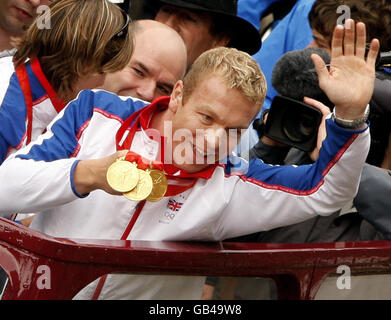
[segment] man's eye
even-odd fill
[[[143,71],[140,70],[136,68],[133,68],[133,71],[139,76],[144,76],[144,75]]]
[[[172,92],[168,89],[162,86],[158,86],[158,90],[164,95],[170,95],[171,93]]]
[[[172,8],[167,6],[163,6],[160,10],[165,13],[168,14],[172,13],[173,11],[173,9]]]
[[[192,16],[187,14],[183,14],[182,17],[183,20],[192,22],[196,22],[197,20]]]
[[[210,122],[214,119],[208,115],[204,114],[202,116],[204,121],[209,122]]]

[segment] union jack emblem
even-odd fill
[[[168,206],[169,209],[175,212],[180,211],[178,210],[182,207],[183,203],[175,201],[174,199],[169,199]]]

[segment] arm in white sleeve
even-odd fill
[[[37,212],[67,203],[85,195],[78,195],[74,183],[74,172],[79,160],[75,158],[81,148],[82,140],[78,141],[82,132],[88,128],[97,109],[104,110],[118,118],[126,118],[135,111],[145,106],[145,102],[129,98],[122,99],[111,93],[99,90],[85,90],[79,93],[78,97],[67,105],[52,122],[47,128],[47,132],[5,161],[0,167],[0,215],[4,216],[14,213],[26,213]]]
[[[0,168],[0,181],[8,181],[0,185],[0,216],[6,216],[13,213],[29,213],[43,210],[70,202],[78,197],[73,185],[73,172],[79,160],[73,159],[63,159],[50,162],[30,160],[25,160],[18,158],[14,158],[6,161]]]
[[[327,215],[334,212],[353,199],[357,192],[362,169],[369,149],[370,140],[368,128],[358,131],[346,130],[339,127],[329,118],[326,123],[327,127],[327,137],[323,143],[318,160],[314,164],[302,166],[275,166],[267,165],[258,159],[253,159],[250,163],[249,169],[246,175],[238,176],[226,176],[226,183],[232,187],[226,188],[230,199],[216,231],[219,239],[253,233],[300,222],[318,215]]]
[[[53,121],[49,126],[46,133],[5,161],[0,167],[0,216],[6,216],[13,213],[29,213],[42,210],[71,201],[79,197],[73,185],[73,172],[78,162],[72,156],[79,146],[77,135],[80,129],[87,124],[92,115],[94,91],[84,91],[79,94],[78,98],[70,103]]]

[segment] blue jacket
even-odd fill
[[[305,48],[312,40],[312,34],[308,19],[308,15],[312,7],[315,0],[298,0],[288,15],[283,18],[277,25],[263,43],[260,51],[253,56],[260,66],[267,80],[268,88],[267,94],[263,108],[261,112],[270,108],[271,103],[274,97],[277,93],[271,84],[271,78],[273,67],[280,57],[286,52]],[[255,0],[240,0],[238,3],[238,15],[248,20],[254,24],[256,24],[262,14],[275,0],[267,0],[263,1]]]

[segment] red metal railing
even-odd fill
[[[197,275],[222,276],[253,276],[272,277],[276,282],[280,299],[313,299],[324,279],[330,274],[335,273],[339,265],[349,265],[352,273],[381,274],[391,272],[391,241],[353,242],[346,242],[311,244],[273,244],[217,242],[213,243],[195,242],[157,242],[118,240],[77,240],[53,238],[7,220],[0,218],[0,266],[10,278],[2,299],[71,299],[90,282],[107,273],[122,272],[146,274]],[[50,271],[50,289],[39,289],[37,284],[41,273],[37,271],[39,266],[47,266]]]

